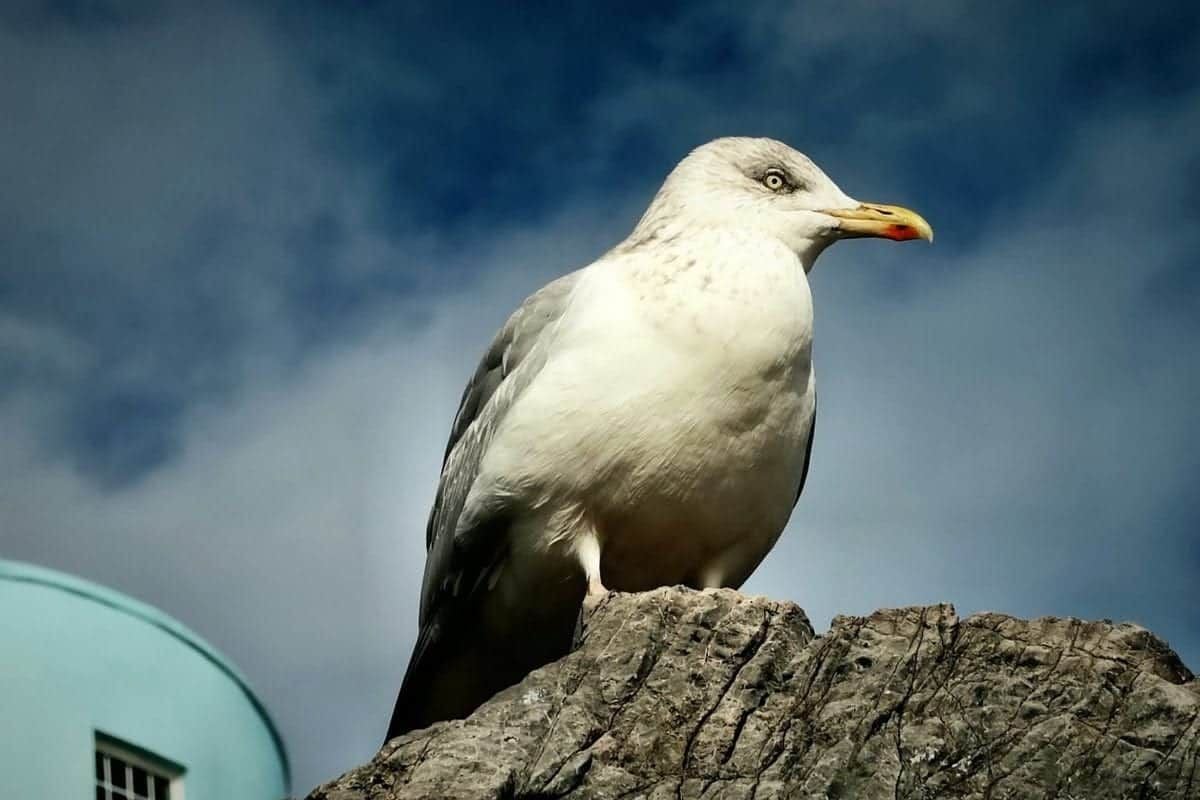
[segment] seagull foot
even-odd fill
[[[589,579],[587,592],[583,600],[583,611],[585,615],[589,615],[595,611],[602,604],[609,594],[609,591],[597,576]]]
[[[579,613],[577,617],[573,639],[577,647],[586,638],[588,621],[594,613],[599,610],[613,593],[606,589],[599,580],[589,580],[588,590],[583,599]]]

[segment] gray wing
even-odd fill
[[[508,522],[502,509],[463,508],[493,435],[516,399],[545,364],[545,340],[564,310],[580,273],[574,272],[547,285],[526,300],[498,333],[466,388],[449,439],[436,498],[427,524],[427,555],[422,588],[419,635],[396,701],[386,739],[439,720],[465,716],[494,692],[520,678],[527,670],[496,664],[485,631],[476,631],[479,614],[478,590],[508,553]]]
[[[805,450],[805,458],[801,476],[794,500],[793,507],[797,504],[802,493],[807,480],[811,463],[811,458],[815,434],[816,412],[816,403],[814,398],[813,416],[810,425],[810,430]]]
[[[466,498],[477,477],[480,464],[495,431],[512,404],[540,370],[545,358],[545,347],[537,345],[562,314],[580,273],[575,271],[548,284],[527,299],[497,334],[463,393],[446,448],[440,482],[426,530],[427,558],[422,589],[420,621],[425,626],[436,606],[453,596],[468,594],[476,588],[503,554],[504,536],[487,529],[506,523],[500,519],[484,520],[483,530],[458,531]]]

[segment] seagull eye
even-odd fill
[[[789,188],[789,184],[782,171],[778,169],[771,169],[766,172],[761,180],[764,186],[774,192],[781,192]]]

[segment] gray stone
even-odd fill
[[[960,620],[950,605],[882,610],[867,617],[837,617],[826,635],[816,638],[804,613],[794,605],[722,590],[701,592],[672,588],[634,595],[609,595],[583,623],[574,651],[490,700],[465,721],[444,722],[388,742],[372,762],[311,793],[310,800],[357,800],[391,798],[706,798],[1057,798],[1069,800],[1108,798],[1200,798],[1200,684],[1165,643],[1138,625],[1050,618],[1027,621],[989,612]]]

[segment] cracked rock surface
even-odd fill
[[[817,637],[797,606],[726,590],[701,592],[670,588],[636,595],[611,595],[583,622],[575,651],[493,698],[466,720],[443,723],[389,741],[372,762],[311,793],[310,800],[409,798],[868,798],[1183,798],[1200,799],[1200,684],[1164,642],[1137,625],[1050,618],[1027,621],[995,613],[959,619],[950,605],[882,610],[866,617],[837,617],[826,635]]]

